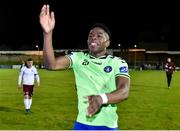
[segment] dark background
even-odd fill
[[[55,49],[80,48],[86,48],[86,42],[89,30],[92,25],[96,22],[101,22],[105,24],[110,28],[112,35],[111,40],[111,44],[110,48],[118,48],[117,44],[121,43],[121,48],[133,48],[135,44],[140,48],[139,43],[151,43],[153,47],[158,45],[158,43],[164,43],[164,46],[168,46],[167,50],[180,50],[178,46],[179,42],[179,17],[178,4],[169,2],[165,3],[165,2],[154,3],[146,1],[144,3],[140,3],[128,1],[126,3],[119,1],[104,1],[92,0],[90,1],[86,0],[83,2],[78,1],[58,0],[26,0],[22,1],[14,0],[8,0],[4,1],[1,1],[0,8],[0,50],[29,50],[36,49],[35,45],[39,45],[42,50],[42,42],[43,38],[42,35],[42,31],[39,22],[39,15],[41,7],[46,3],[50,4],[51,8],[55,13],[56,20],[56,24],[53,37],[53,44]]]

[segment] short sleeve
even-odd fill
[[[34,66],[33,69],[34,75],[37,75],[38,73],[36,68]]]
[[[119,59],[118,61],[117,59],[115,71],[115,75],[116,77],[119,76],[128,77],[129,78],[130,77],[129,72],[128,65],[125,60]]]
[[[20,70],[20,73],[23,74],[24,70],[25,72],[26,67],[22,67]]]
[[[72,52],[66,55],[69,59],[70,61],[70,67],[68,68],[72,68],[75,67],[75,66],[78,62],[79,57],[80,53],[81,52]]]

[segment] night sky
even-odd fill
[[[121,43],[121,48],[132,48],[134,44],[138,44],[139,42],[164,43],[168,43],[168,50],[180,50],[174,45],[180,43],[179,36],[179,22],[178,7],[169,3],[147,3],[149,2],[141,3],[123,3],[120,1],[113,2],[112,0],[108,2],[109,1],[92,0],[90,1],[86,0],[80,3],[80,1],[56,0],[25,0],[21,1],[11,0],[6,0],[5,2],[1,1],[0,8],[0,47],[5,46],[12,50],[29,50],[36,49],[34,45],[38,44],[42,50],[42,31],[39,22],[39,13],[42,5],[46,3],[50,4],[51,8],[55,13],[56,20],[56,24],[53,37],[54,47],[55,49],[80,48],[86,48],[86,42],[89,30],[92,25],[96,22],[101,22],[105,24],[109,27],[112,34],[111,40],[111,44],[110,48],[118,48],[117,44]]]

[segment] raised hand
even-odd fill
[[[44,33],[48,33],[52,32],[55,26],[55,18],[53,10],[52,12],[50,12],[50,8],[49,5],[44,5],[41,10],[40,15],[39,17],[41,26],[44,32]]]

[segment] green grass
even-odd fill
[[[143,129],[157,130],[161,129],[162,130],[176,129],[180,129],[180,101],[179,103],[180,97],[180,90],[179,85],[180,73],[178,72],[174,75],[172,81],[172,86],[171,84],[172,89],[168,89],[167,86],[166,80],[165,73],[164,71],[134,71],[136,72],[131,72],[131,88],[129,96],[129,99],[123,103],[119,104],[119,112],[120,120],[119,124],[122,129],[140,129],[145,130]]]
[[[72,70],[64,71],[55,71],[39,70],[41,80],[41,84],[40,88],[35,88],[34,97],[33,95],[32,113],[26,116],[23,101],[23,95],[22,90],[17,91],[17,81],[19,73],[19,70],[11,69],[0,69],[0,130],[5,130],[68,130],[72,129],[77,113],[77,98],[75,88],[74,78]],[[147,129],[148,130],[169,130],[180,129],[180,89],[179,84],[180,76],[180,72],[176,72],[173,77],[172,82],[171,89],[167,89],[167,85],[164,71],[130,71],[131,79],[131,87],[129,96],[128,100],[118,104],[118,108],[119,122],[118,124],[120,128],[126,130],[126,129],[141,130]]]

